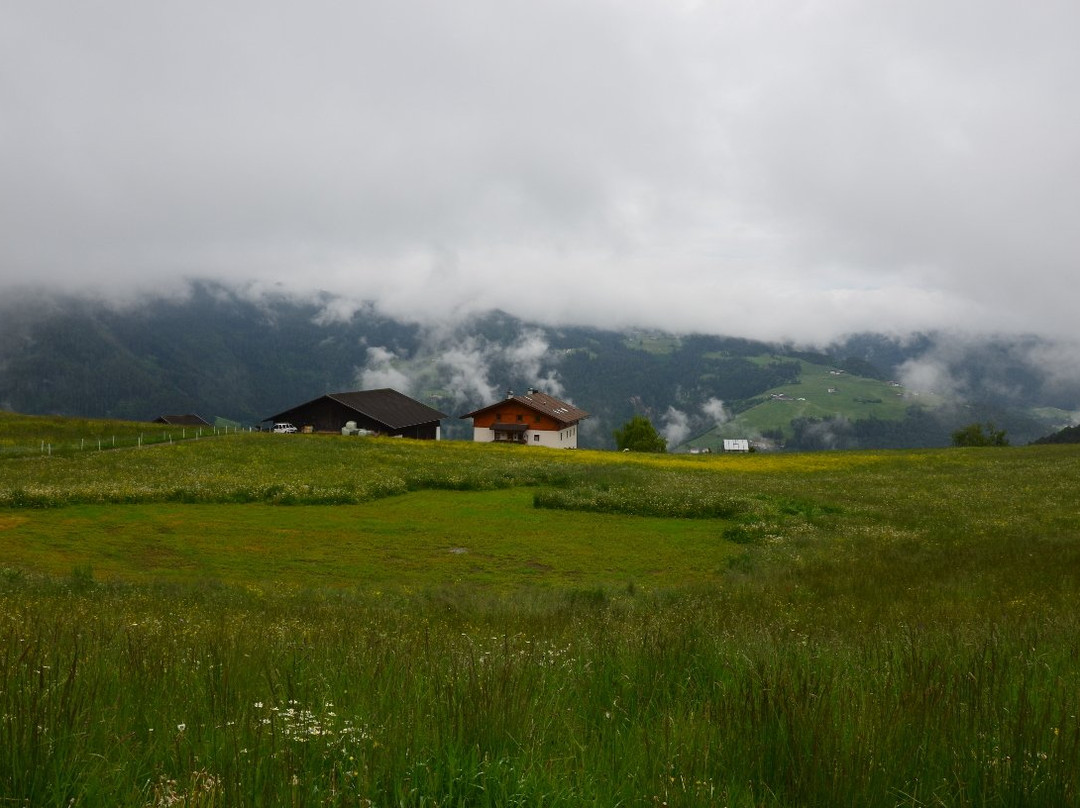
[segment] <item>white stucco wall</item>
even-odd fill
[[[568,448],[573,449],[577,448],[577,425],[557,431],[549,430],[525,430],[525,443],[530,446],[541,446],[551,448]],[[474,428],[474,442],[494,442],[494,431],[489,428]]]

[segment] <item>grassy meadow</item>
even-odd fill
[[[242,434],[108,451],[11,455],[0,461],[0,805],[245,806],[1062,806],[1080,801],[1080,450],[1071,446],[897,452],[660,456],[334,437]]]
[[[778,430],[789,437],[793,435],[791,421],[800,418],[830,419],[838,416],[852,422],[874,418],[884,420],[903,420],[912,405],[917,404],[930,408],[940,406],[944,401],[932,393],[907,391],[888,382],[854,375],[805,360],[796,360],[802,366],[798,382],[780,385],[762,393],[760,403],[739,413],[728,422],[690,442],[694,445],[717,445],[717,440],[707,440],[707,435],[737,438]],[[760,364],[775,361],[776,357],[763,355],[753,359]],[[786,396],[782,399],[772,399],[773,394]]]
[[[89,419],[54,416],[28,416],[0,411],[0,459],[38,455],[69,454],[79,452],[97,451],[197,439],[218,433],[215,427],[182,427],[155,423]]]

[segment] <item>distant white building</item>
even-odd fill
[[[750,448],[748,439],[723,439],[723,450],[726,452],[749,452]]]

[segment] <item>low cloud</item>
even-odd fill
[[[663,416],[660,434],[666,439],[669,450],[676,448],[684,442],[691,434],[690,417],[687,413],[677,409],[673,406],[669,406]]]
[[[467,333],[472,323],[467,320],[457,323],[444,323],[427,327],[422,331],[419,346],[408,356],[382,346],[368,347],[364,366],[357,374],[358,382],[365,387],[388,386],[414,395],[424,391],[439,391],[450,396],[455,406],[481,406],[502,397],[512,385],[531,386],[556,397],[565,397],[565,391],[556,366],[560,356],[552,349],[541,331],[534,328],[521,329],[508,344],[503,344],[483,336]]]
[[[457,403],[473,401],[489,402],[495,399],[498,394],[497,387],[490,382],[488,375],[493,350],[488,342],[476,337],[468,337],[438,353],[436,361],[439,369],[439,375]]]
[[[710,398],[701,404],[696,413],[684,411],[670,405],[660,419],[659,433],[666,439],[669,450],[675,450],[693,436],[724,424],[730,417],[721,399]]]
[[[395,353],[381,346],[375,346],[367,348],[365,366],[358,372],[358,380],[361,388],[368,389],[392,388],[407,395],[412,395],[413,387],[413,382],[409,375],[397,365],[402,361]]]
[[[514,343],[503,349],[506,360],[514,369],[516,376],[534,380],[533,386],[545,393],[560,398],[565,397],[565,390],[554,368],[548,367],[556,358],[542,332],[537,329],[525,329]]]
[[[807,424],[800,435],[802,448],[827,450],[849,448],[852,443],[850,435],[850,424],[846,419],[838,417]]]
[[[964,380],[956,376],[945,359],[929,356],[925,356],[904,361],[898,368],[899,379],[906,389],[914,393],[932,393],[947,399],[960,399],[966,387]]]
[[[717,398],[713,397],[704,402],[701,406],[701,410],[704,416],[712,421],[715,426],[721,426],[730,419],[730,415],[724,406],[724,402]]]

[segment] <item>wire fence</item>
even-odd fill
[[[192,426],[166,431],[157,431],[62,438],[56,440],[43,438],[32,444],[0,444],[0,459],[37,456],[68,456],[85,452],[98,452],[119,449],[139,448],[197,440],[252,431],[250,427],[226,426],[217,427],[213,426],[197,427]]]

